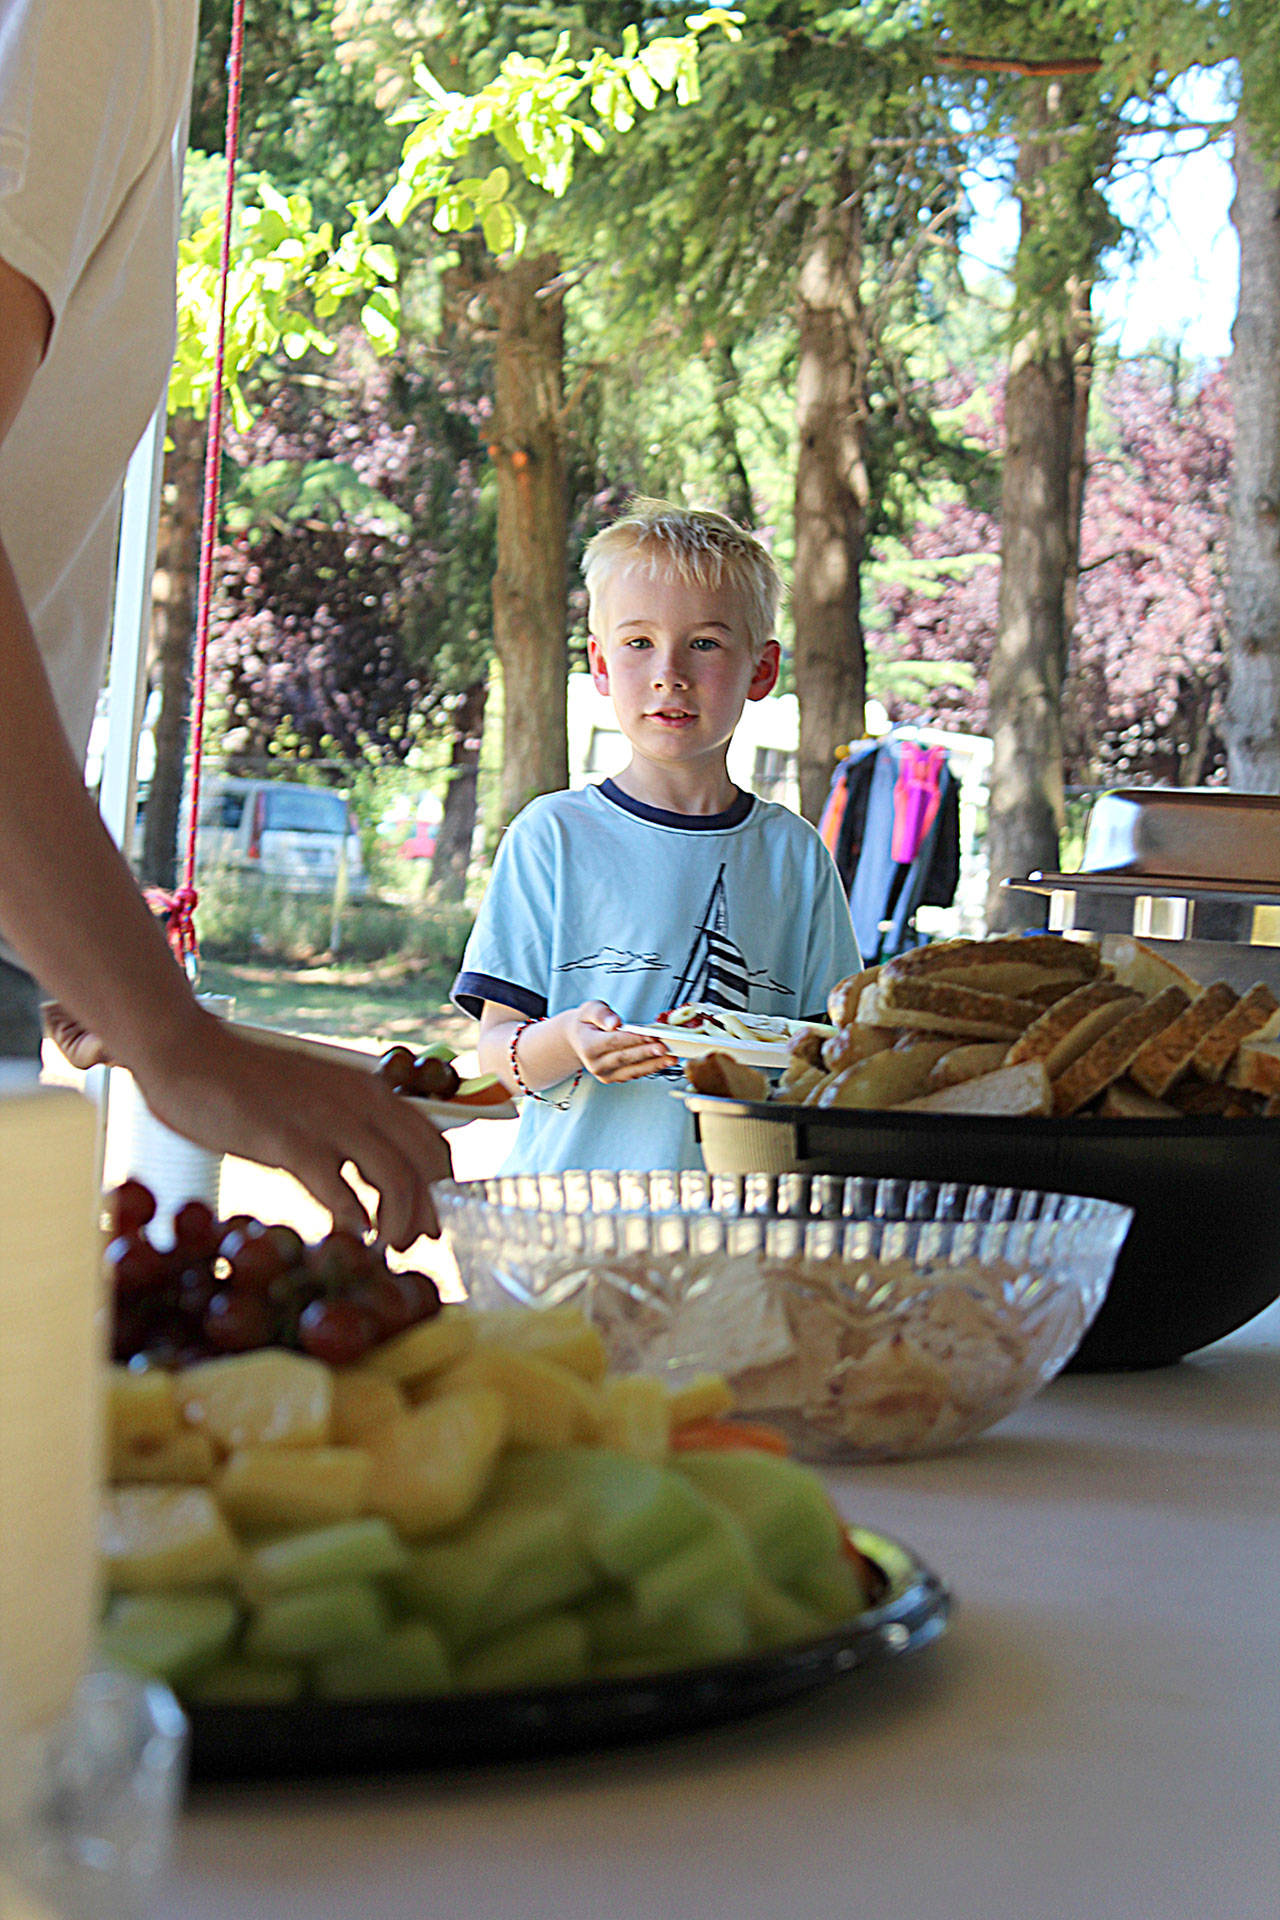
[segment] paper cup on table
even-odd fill
[[[0,1688],[10,1729],[0,1781],[11,1804],[16,1775],[25,1773],[23,1755],[65,1714],[88,1664],[96,1615],[100,1410],[104,1329],[101,1302],[101,1240],[95,1109],[70,1088],[42,1087],[0,1093]]]

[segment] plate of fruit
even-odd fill
[[[509,1092],[495,1074],[465,1075],[457,1065],[458,1055],[446,1042],[436,1042],[416,1050],[404,1044],[393,1045],[378,1056],[358,1048],[238,1022],[238,1030],[268,1046],[291,1049],[375,1071],[404,1097],[413,1099],[432,1122],[444,1130],[480,1119],[516,1119],[517,1109]]]
[[[104,1602],[98,1649],[104,1664],[170,1684],[190,1717],[193,1778],[297,1777],[453,1766],[611,1746],[735,1719],[831,1684],[848,1671],[925,1647],[946,1627],[950,1597],[939,1578],[895,1540],[844,1523],[815,1471],[790,1458],[779,1436],[737,1419],[723,1378],[612,1373],[599,1334],[574,1306],[480,1309],[442,1300],[427,1275],[393,1274],[375,1248],[337,1233],[306,1247],[290,1229],[247,1220],[219,1221],[197,1201],[177,1211],[171,1250],[153,1244],[146,1189],[131,1181],[114,1195],[107,1265],[114,1301],[113,1361],[108,1382],[108,1477],[99,1515]]]

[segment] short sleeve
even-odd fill
[[[486,999],[516,1007],[530,1018],[541,1018],[547,1013],[555,907],[555,852],[547,813],[535,804],[514,820],[501,841],[489,884],[452,989],[452,1000],[465,1012],[478,1019]]]
[[[814,865],[813,902],[800,1002],[802,1019],[824,1019],[828,994],[836,982],[860,970],[862,964],[852,923],[849,905],[833,858],[815,834],[813,853]]]
[[[123,8],[114,0],[6,0],[0,11],[0,257],[42,289],[57,320],[70,292],[113,222],[157,139],[168,136],[160,120],[158,35],[178,31],[180,7],[145,4]]]

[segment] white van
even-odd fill
[[[340,863],[345,857],[349,895],[361,898],[368,888],[357,825],[345,798],[332,789],[297,783],[217,775],[201,786],[197,840],[197,868],[221,867],[256,874],[272,884],[296,892],[332,892],[337,881]]]

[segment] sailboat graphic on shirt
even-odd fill
[[[720,866],[707,903],[700,917],[686,962],[672,994],[671,1005],[678,1006],[692,1002],[741,1010],[748,1008],[753,975],[741,950],[729,934],[724,864]],[[791,989],[771,979],[763,982],[771,991],[789,993]]]

